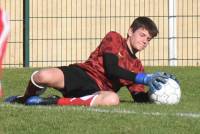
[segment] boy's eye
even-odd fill
[[[146,35],[144,33],[140,33],[140,36],[144,37]]]

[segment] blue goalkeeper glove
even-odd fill
[[[161,85],[160,83],[166,84],[164,83],[166,83],[166,79],[170,78],[170,76],[163,72],[156,72],[158,73],[151,74],[139,73],[136,75],[135,82],[139,84],[143,84],[149,86],[149,88],[151,91],[155,91],[161,89]]]

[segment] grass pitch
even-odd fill
[[[18,104],[13,105],[4,103],[2,97],[0,104],[0,134],[73,134],[77,134],[81,133],[86,134],[155,134],[199,134],[200,130],[200,104],[199,106],[200,98],[200,76],[199,67],[189,67],[185,68],[181,67],[173,68],[175,67],[150,67],[145,69],[148,72],[164,71],[172,73],[176,75],[181,83],[182,95],[181,102],[176,105],[167,105],[143,104],[133,103],[131,97],[126,89],[122,88],[119,93],[120,98],[122,101],[119,106],[105,107],[87,107],[65,106],[64,107],[58,106],[26,106]],[[19,95],[23,94],[31,74],[35,69],[6,69],[4,73],[3,85],[4,89],[5,97],[13,95]],[[61,94],[51,89],[50,89],[43,95],[47,96],[50,94],[62,95]]]

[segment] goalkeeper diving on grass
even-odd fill
[[[105,105],[109,106],[113,105],[117,105],[121,102],[117,93],[120,89],[122,87],[126,86],[132,96],[134,102],[149,102],[148,92],[145,91],[144,86],[148,86],[149,90],[159,90],[161,87],[160,83],[165,83],[167,78],[171,77],[175,79],[173,75],[163,72],[158,72],[150,74],[144,73],[144,68],[140,60],[136,57],[136,53],[142,51],[148,46],[150,41],[158,34],[158,29],[154,22],[149,17],[137,17],[128,29],[127,37],[123,38],[119,33],[112,31],[106,34],[100,43],[100,44],[90,55],[88,59],[83,63],[78,63],[65,66],[42,69],[38,71],[33,72],[25,92],[23,96],[10,96],[5,101],[9,103],[20,103],[28,105],[62,105],[60,106],[69,105],[100,106]],[[59,96],[41,97],[41,94],[46,91],[47,87],[51,87],[62,93],[63,96]]]

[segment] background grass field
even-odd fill
[[[4,98],[1,99],[0,106],[0,134],[65,134],[77,134],[81,133],[86,134],[155,134],[199,134],[200,132],[200,80],[200,76],[199,67],[150,67],[146,68],[146,72],[154,72],[160,70],[172,73],[176,75],[181,83],[182,93],[182,97],[181,102],[177,105],[167,105],[145,104],[132,103],[132,100],[126,89],[122,88],[119,95],[122,102],[119,106],[107,107],[76,107],[68,106],[64,107],[54,106],[27,106],[16,104],[14,105],[6,104],[2,102]],[[4,73],[3,88],[4,86],[5,97],[12,95],[18,95],[23,94],[25,88],[31,74],[36,69],[7,69]],[[61,94],[50,89],[43,95],[55,94],[59,95]]]

